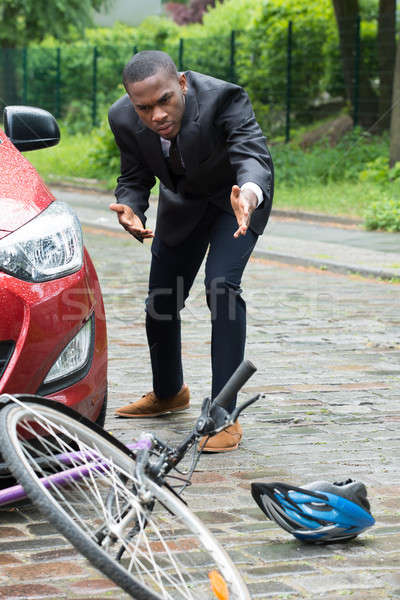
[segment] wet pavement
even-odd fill
[[[400,598],[400,407],[400,284],[354,274],[347,275],[320,264],[309,266],[267,254],[264,247],[273,238],[287,239],[287,257],[304,242],[310,248],[321,243],[352,253],[373,252],[377,261],[370,270],[382,270],[385,257],[396,253],[397,236],[388,234],[369,234],[349,225],[312,224],[312,229],[305,229],[303,222],[274,217],[258,250],[246,269],[243,285],[248,311],[247,356],[259,369],[242,391],[241,400],[260,392],[264,396],[240,418],[245,434],[239,450],[225,455],[203,455],[192,487],[184,494],[188,503],[215,533],[242,571],[254,599],[282,598],[335,600],[348,597],[359,600]],[[184,371],[192,393],[191,409],[178,415],[139,421],[116,419],[113,409],[136,398],[151,388],[150,365],[145,335],[143,302],[146,292],[150,253],[148,242],[142,245],[107,220],[108,199],[94,196],[68,199],[77,208],[84,226],[85,240],[99,274],[105,300],[109,342],[109,409],[105,427],[126,443],[140,431],[151,430],[168,441],[178,440],[190,429],[199,412],[201,401],[210,391],[210,325],[200,272],[182,316]],[[30,504],[0,510],[0,598],[126,599],[125,595],[76,553]],[[251,481],[282,481],[299,485],[319,479],[335,481],[350,477],[360,479],[366,484],[376,525],[352,542],[322,546],[306,546],[265,518],[250,496]],[[106,219],[97,224],[93,217]],[[65,190],[57,196],[66,198]]]

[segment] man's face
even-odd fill
[[[164,138],[169,139],[175,138],[180,129],[185,107],[185,96],[187,88],[186,78],[183,73],[177,78],[175,78],[165,71],[161,70],[142,81],[127,84],[126,89],[132,103],[141,121],[150,129],[157,133]]]

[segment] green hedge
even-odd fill
[[[312,119],[317,105],[331,96],[345,96],[338,44],[337,29],[330,0],[311,0],[306,3],[301,0],[226,0],[206,13],[203,25],[191,25],[180,27],[166,17],[149,17],[137,29],[117,23],[113,28],[98,28],[86,30],[85,40],[76,40],[61,49],[60,85],[57,85],[57,40],[48,39],[39,47],[29,47],[27,59],[27,102],[40,105],[67,118],[67,124],[73,130],[90,127],[94,104],[100,117],[119,94],[122,68],[134,51],[153,48],[168,51],[178,64],[181,56],[183,69],[194,69],[222,78],[236,81],[246,87],[252,100],[259,120],[268,135],[275,137],[284,133],[287,96],[287,49],[288,23],[292,20],[292,82],[290,102],[293,121],[304,122]],[[362,23],[362,55],[373,81],[377,78],[375,23]],[[93,78],[94,46],[98,52],[96,92]],[[231,30],[235,32],[234,70],[231,63]],[[181,39],[183,43],[183,58],[179,53]]]
[[[400,232],[400,199],[399,197],[400,187],[396,185],[396,188],[390,192],[382,192],[377,200],[371,204],[370,208],[366,211],[365,220],[365,225],[369,230],[381,229],[393,232]]]

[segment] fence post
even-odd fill
[[[184,41],[181,37],[179,40],[178,60],[178,69],[179,71],[183,71],[183,65],[184,45]]]
[[[292,21],[289,21],[288,24],[287,47],[287,66],[286,89],[286,118],[285,137],[285,141],[287,144],[290,140],[290,122],[291,100],[291,88],[292,80],[291,82],[292,60]]]
[[[230,80],[232,83],[236,83],[236,66],[235,62],[236,58],[236,34],[235,30],[231,30],[230,47]]]
[[[93,52],[93,68],[92,91],[92,125],[96,127],[97,121],[97,73],[98,51],[96,45]]]
[[[27,104],[28,86],[27,67],[28,51],[26,47],[24,47],[22,52],[23,72],[23,95],[22,102],[25,106]]]
[[[133,55],[137,54],[138,53],[138,49],[136,45],[133,47]]]
[[[61,48],[59,47],[57,48],[56,61],[56,92],[55,99],[56,103],[55,110],[55,114],[56,118],[59,118],[61,113]]]
[[[353,109],[353,124],[355,128],[358,124],[359,116],[359,105],[360,97],[359,99],[360,85],[360,67],[361,43],[360,30],[361,20],[359,14],[356,19],[355,40],[355,49],[354,72],[354,86]]]

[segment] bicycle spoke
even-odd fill
[[[210,571],[219,572],[229,587],[230,600],[249,600],[246,590],[232,564],[212,536],[193,514],[169,491],[146,477],[138,481],[135,460],[96,431],[92,431],[71,418],[67,419],[52,409],[34,410],[16,407],[16,411],[9,410],[11,424],[6,425],[7,429],[13,429],[12,442],[17,451],[16,470],[20,473],[20,463],[24,464],[27,480],[40,490],[40,506],[48,508],[48,515],[66,536],[100,568],[128,591],[141,583],[141,589],[148,590],[150,594],[133,596],[139,598],[159,598],[163,600],[215,600],[208,577]],[[122,573],[126,573],[132,578],[128,582]],[[3,428],[5,418],[0,412]],[[64,482],[60,486],[60,475]]]

